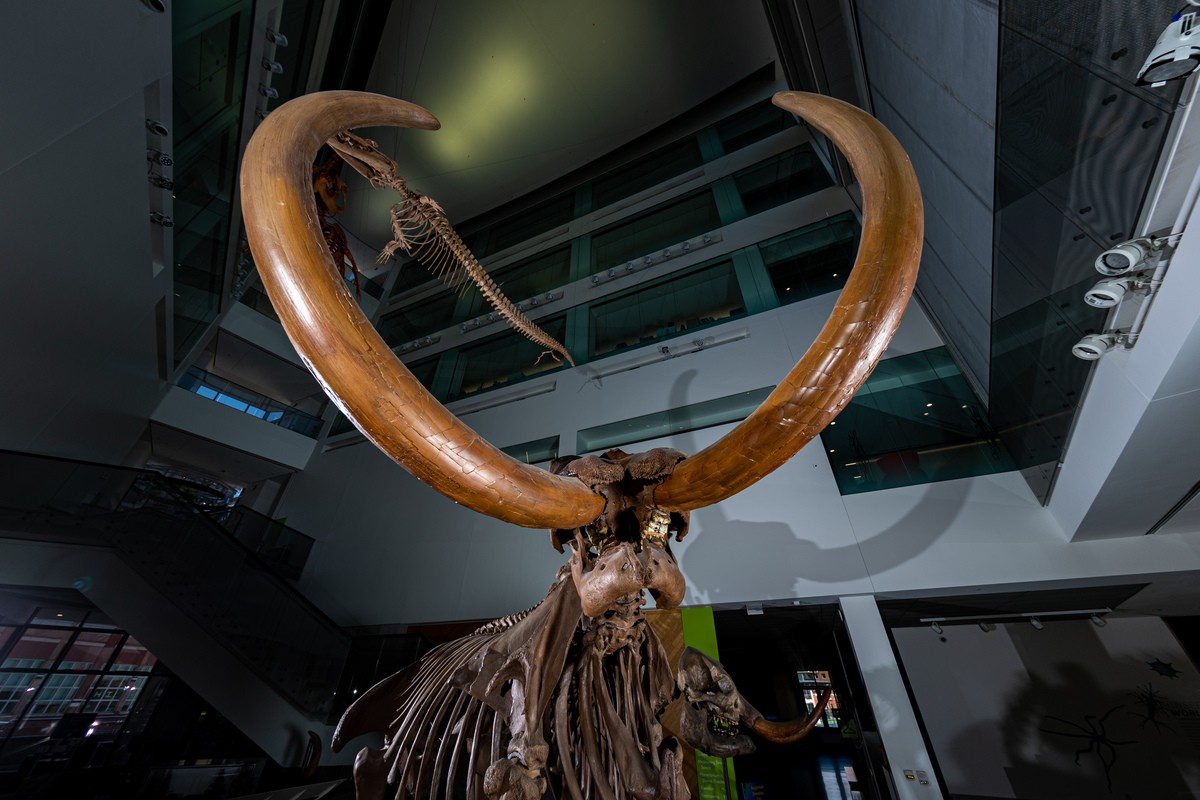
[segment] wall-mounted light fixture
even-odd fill
[[[1146,58],[1137,76],[1136,84],[1159,87],[1170,81],[1186,77],[1200,67],[1200,28],[1197,24],[1197,12],[1193,10],[1185,11],[1180,10],[1172,19],[1162,33]],[[1197,0],[1186,0],[1192,6],[1200,5]]]
[[[282,74],[284,70],[283,65],[279,62],[266,57],[262,58],[262,65],[263,69],[273,74]]]
[[[156,135],[165,137],[169,134],[169,130],[166,125],[158,121],[147,118],[145,121],[145,125],[148,130]]]
[[[159,225],[165,228],[170,228],[174,226],[173,219],[170,217],[157,212],[151,212],[150,217],[151,222]]]
[[[936,621],[931,623],[931,628],[934,633],[939,635],[943,632],[942,626]]]
[[[265,35],[267,40],[278,47],[288,47],[288,40],[286,35],[271,29],[267,29]]]

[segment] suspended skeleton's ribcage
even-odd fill
[[[536,325],[506,296],[480,264],[449,223],[440,207],[430,198],[401,186],[395,187],[403,199],[391,209],[394,240],[385,247],[380,256],[380,261],[386,261],[399,249],[411,255],[452,290],[462,294],[472,285],[476,286],[487,301],[509,325],[559,358],[564,358],[574,367],[574,362],[564,346]]]

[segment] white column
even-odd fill
[[[928,753],[893,650],[874,597],[863,595],[839,598],[845,623],[870,701],[890,767],[890,775],[900,800],[932,800],[943,796]]]

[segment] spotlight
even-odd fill
[[[174,226],[173,219],[170,217],[157,212],[152,212],[150,215],[150,221],[165,228],[170,228]]]
[[[262,66],[264,70],[274,74],[282,74],[284,70],[282,64],[269,58],[264,57],[262,61]]]
[[[1120,304],[1128,291],[1139,289],[1139,283],[1131,276],[1111,278],[1099,282],[1084,294],[1084,301],[1089,305],[1096,308],[1113,308]]]
[[[941,634],[943,630],[941,625],[936,621],[931,623],[931,628],[935,634]]]
[[[1158,39],[1139,72],[1136,85],[1163,86],[1168,81],[1185,77],[1195,71],[1200,64],[1200,37],[1195,36],[1197,29],[1196,11],[1192,10],[1183,13],[1177,13]]]
[[[1104,333],[1086,335],[1072,347],[1072,353],[1075,357],[1085,360],[1093,361],[1101,358],[1118,343],[1120,336],[1114,332],[1106,332]]]
[[[279,97],[279,93],[275,88],[266,86],[263,84],[259,84],[258,89],[259,93],[269,99],[276,99]]]
[[[1097,627],[1103,627],[1107,624],[1106,620],[1098,615],[1092,615],[1089,620]]]
[[[172,190],[174,185],[172,180],[167,179],[160,175],[152,174],[148,176],[149,183],[157,187],[166,190]]]
[[[148,161],[155,162],[162,166],[173,166],[173,161],[169,155],[153,149],[147,149],[146,153]]]
[[[1163,242],[1149,238],[1137,238],[1120,244],[1103,252],[1095,261],[1095,269],[1103,275],[1112,277],[1141,269],[1150,256],[1162,248]]]
[[[166,137],[170,131],[163,123],[147,118],[145,121],[145,125],[148,130],[156,135]]]
[[[266,39],[273,44],[280,47],[284,47],[288,46],[288,38],[283,34],[267,28],[266,33]]]
[[[142,0],[143,5],[158,13],[164,13],[166,10],[166,4],[160,0]]]
[[[996,624],[989,622],[980,622],[979,626],[982,631],[986,633],[990,633],[996,629]]]
[[[1030,624],[1037,630],[1041,630],[1044,628],[1044,624],[1036,617],[1030,617]]]

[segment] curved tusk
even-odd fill
[[[526,527],[570,529],[592,522],[603,510],[604,500],[575,479],[554,475],[501,453],[448,411],[413,377],[369,323],[339,277],[320,230],[311,181],[312,162],[326,139],[347,128],[383,125],[434,130],[440,125],[429,112],[412,104],[382,96],[351,92],[329,92],[298,97],[277,109],[262,122],[246,149],[241,175],[241,198],[250,246],[268,295],[298,353],[335,403],[377,447],[423,481],[456,502],[492,517]]]
[[[923,239],[923,215],[920,189],[906,153],[882,124],[859,109],[832,98],[797,92],[780,92],[772,100],[778,106],[799,115],[828,137],[848,159],[863,192],[864,224],[857,259],[833,312],[812,346],[757,410],[720,440],[678,465],[671,476],[655,489],[655,504],[667,510],[691,510],[716,503],[750,486],[786,462],[827,425],[859,389],[879,361],[898,326],[916,280]]]
[[[827,688],[822,691],[822,696],[812,711],[805,717],[786,722],[774,722],[766,719],[755,711],[751,724],[752,729],[756,734],[769,741],[780,744],[788,744],[793,743],[807,736],[821,718],[832,693],[831,688]]]

